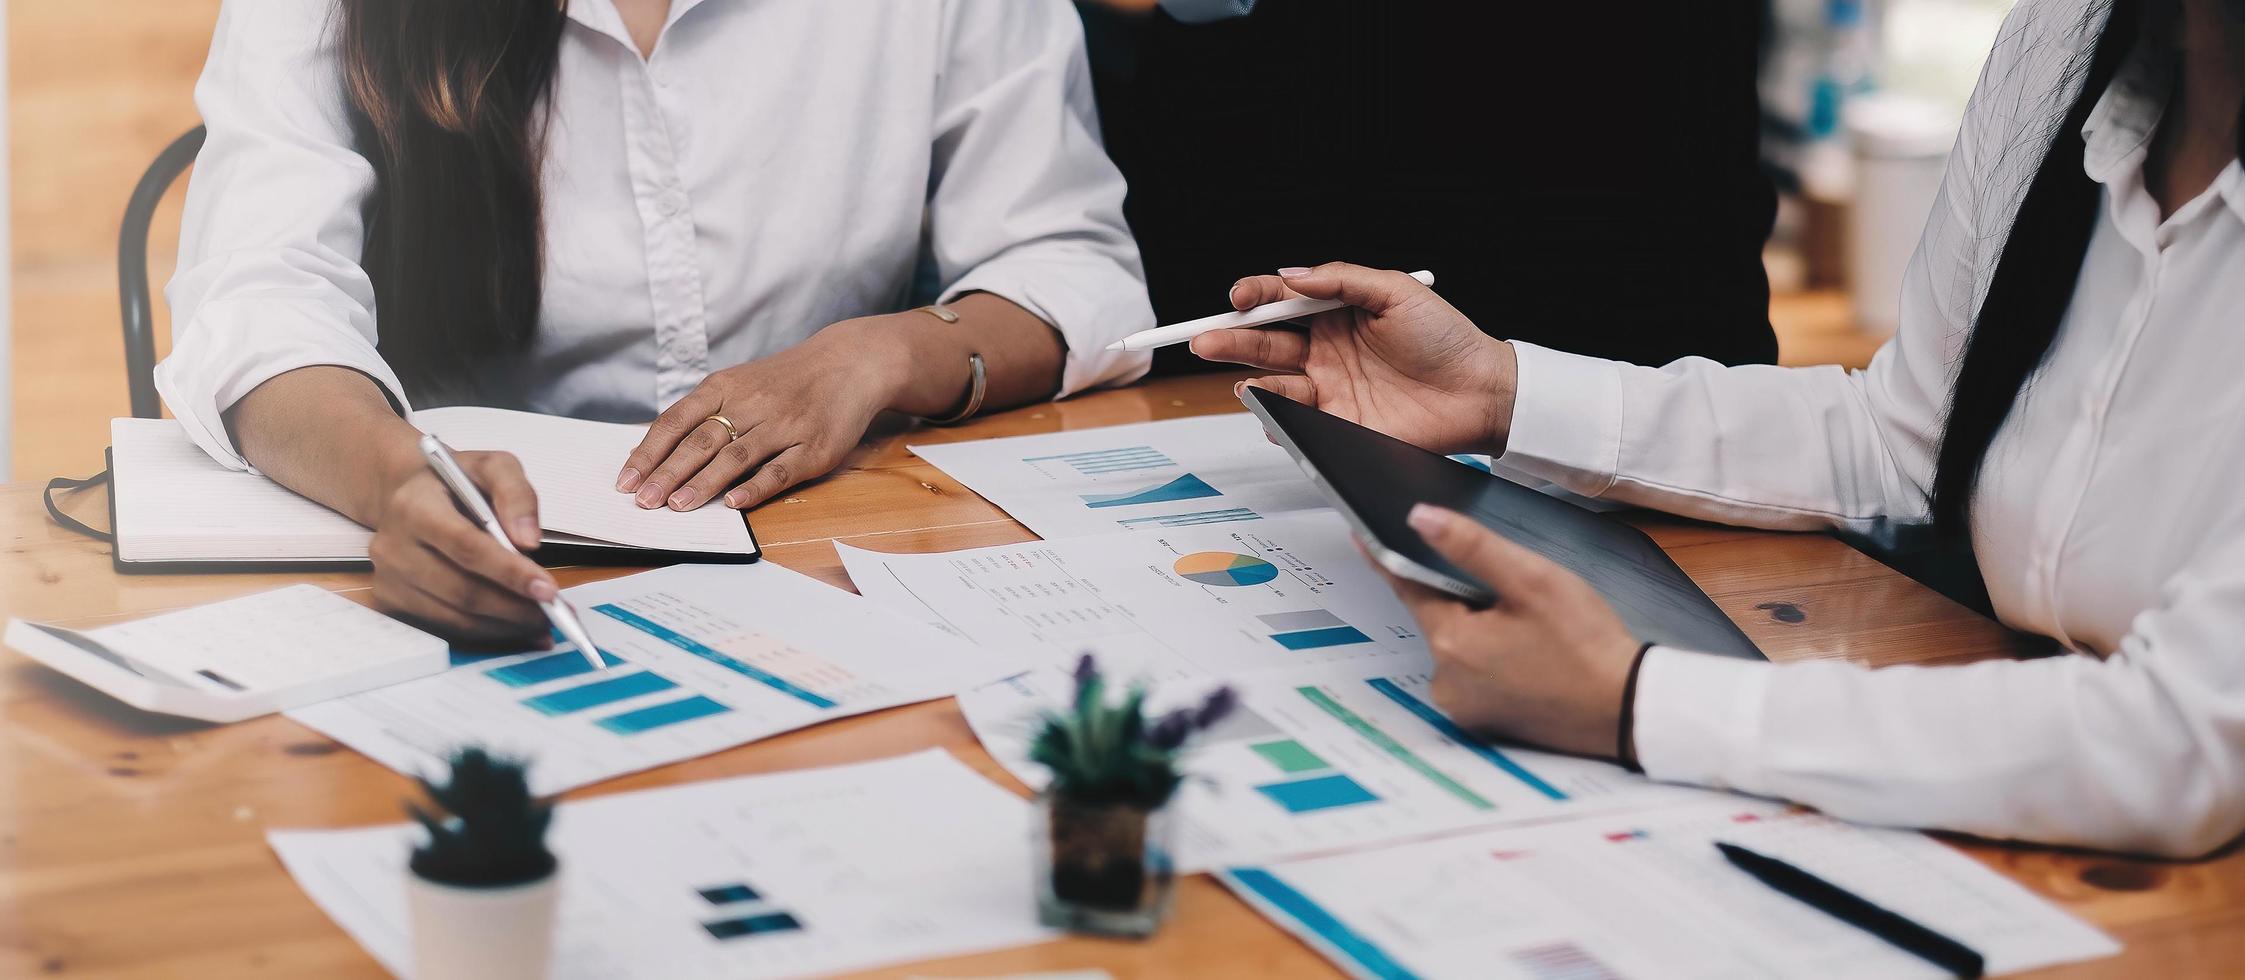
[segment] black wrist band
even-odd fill
[[[1644,660],[1655,644],[1647,641],[1639,647],[1634,655],[1625,680],[1618,720],[1616,759],[1624,768],[1634,773],[1642,773],[1634,747],[1634,701],[1638,680]]]

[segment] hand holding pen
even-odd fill
[[[446,447],[435,436],[423,435],[418,446],[430,468],[445,486],[456,505],[468,514],[473,521],[510,553],[520,554],[491,506]],[[549,622],[562,637],[575,646],[596,670],[607,670],[606,665],[573,610],[550,588],[550,581],[544,595],[534,596]]]

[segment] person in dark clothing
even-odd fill
[[[1693,354],[1732,364],[1775,361],[1761,251],[1774,217],[1775,192],[1760,159],[1756,76],[1766,12],[1764,0],[1705,0],[1695,3],[1460,3],[1455,0],[1260,0],[1246,16],[1188,25],[1164,10],[1136,17],[1084,6],[1108,146],[1131,185],[1126,213],[1141,246],[1156,315],[1164,324],[1227,310],[1227,288],[1240,277],[1336,257],[1375,267],[1434,270],[1439,294],[1491,334],[1584,354],[1655,365]],[[1180,346],[1159,352],[1156,371],[1198,366]]]

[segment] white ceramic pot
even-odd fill
[[[503,887],[464,887],[431,882],[411,872],[406,873],[415,980],[543,980],[550,974],[559,894],[559,871],[535,882]]]

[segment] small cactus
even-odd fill
[[[539,881],[552,873],[557,861],[544,843],[552,812],[551,803],[531,796],[523,761],[491,755],[479,747],[461,749],[448,760],[449,778],[441,785],[424,776],[417,779],[435,810],[409,800],[405,808],[427,833],[428,840],[413,852],[409,868],[423,879],[442,884],[471,887],[498,887]]]

